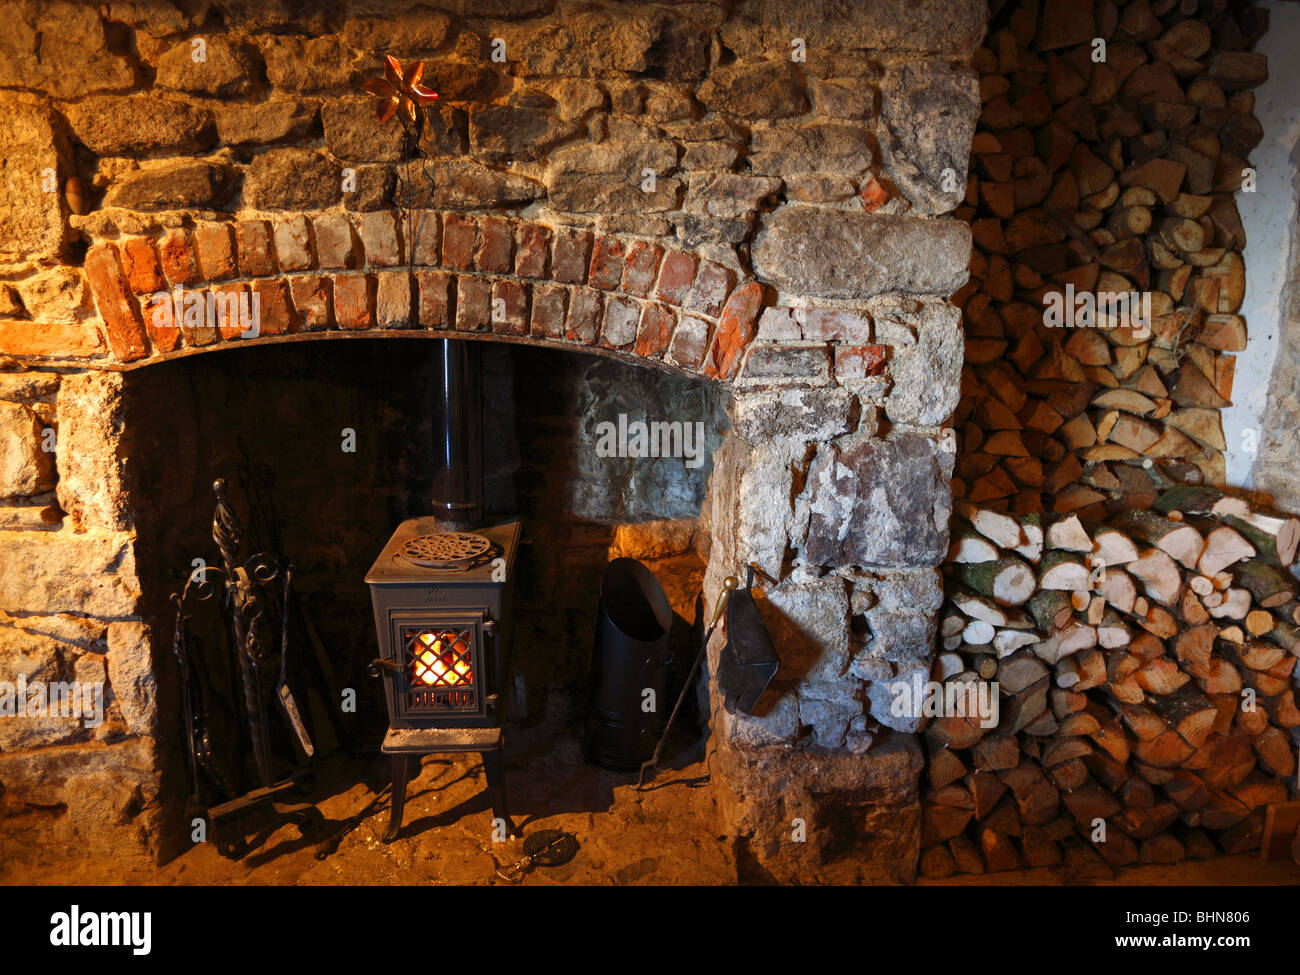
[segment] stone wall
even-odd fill
[[[904,877],[914,856],[918,753],[910,738],[885,733],[871,683],[929,664],[953,465],[937,434],[957,400],[963,346],[958,315],[946,299],[966,281],[970,232],[949,214],[960,203],[980,96],[968,60],[984,34],[984,3],[925,0],[622,4],[557,2],[351,3],[300,12],[294,3],[140,1],[99,8],[69,3],[8,2],[0,72],[0,178],[12,207],[0,216],[0,354],[4,372],[2,548],[25,568],[0,582],[8,638],[63,640],[60,661],[84,651],[125,667],[141,638],[132,550],[142,523],[120,505],[116,371],[227,346],[392,335],[450,336],[575,348],[698,377],[733,393],[733,433],[717,455],[710,503],[709,592],[750,561],[774,579],[762,601],[786,661],[777,686],[754,717],[715,713],[724,824],[765,872],[806,875],[860,847],[864,828],[890,837],[869,854],[885,872]],[[436,188],[411,180],[417,223],[407,229],[393,201],[405,198],[399,129],[378,124],[357,83],[380,72],[382,54],[427,61],[426,82],[441,94],[423,135]],[[264,317],[259,335],[157,322],[148,295],[172,287],[257,292]],[[79,743],[36,749],[22,742],[0,754],[3,802],[22,814],[58,803],[6,768],[75,767]],[[112,815],[132,823],[153,800],[150,728],[134,728],[128,725],[95,760],[138,771],[145,785]],[[807,819],[808,843],[789,843],[792,817]],[[57,431],[53,457],[39,449],[44,428]]]

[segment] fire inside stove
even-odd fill
[[[475,707],[473,659],[471,649],[472,635],[465,631],[411,628],[402,630],[409,663],[408,681],[411,706],[418,708],[454,709]]]

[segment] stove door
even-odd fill
[[[388,672],[390,709],[393,726],[399,728],[489,726],[495,722],[489,715],[488,641],[494,629],[482,611],[396,611],[390,614],[391,646],[398,669]]]

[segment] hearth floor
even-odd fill
[[[292,824],[250,839],[256,845],[237,863],[219,856],[213,843],[201,843],[160,867],[129,867],[109,861],[91,864],[51,861],[26,868],[0,865],[0,883],[189,885],[500,884],[494,870],[522,858],[522,838],[493,843],[490,804],[478,755],[425,756],[419,776],[408,783],[403,832],[391,845],[380,842],[390,811],[387,760],[336,759],[321,768],[317,807],[326,818],[348,826],[336,852],[320,862]],[[563,829],[576,835],[581,849],[569,864],[533,870],[522,883],[575,885],[668,884],[713,885],[735,883],[737,875],[730,844],[714,833],[714,808],[702,760],[662,772],[642,794],[634,791],[635,777],[600,770],[584,763],[574,734],[510,748],[507,773],[512,817],[525,836],[543,829]]]
[[[389,810],[388,763],[375,757],[337,757],[321,767],[317,807],[344,834],[336,852],[320,862],[293,825],[251,838],[254,846],[239,862],[220,857],[213,843],[199,844],[160,866],[135,866],[108,859],[91,862],[60,860],[52,850],[40,864],[0,863],[0,884],[259,885],[500,885],[494,870],[522,858],[522,838],[494,844],[485,780],[477,755],[426,756],[419,776],[409,783],[402,835],[390,845],[381,842]],[[725,885],[737,883],[737,866],[730,843],[715,832],[715,811],[700,747],[651,781],[653,788],[638,795],[632,777],[596,769],[583,762],[574,733],[534,734],[511,746],[508,773],[512,816],[525,836],[543,829],[563,829],[576,835],[581,849],[569,864],[532,870],[521,882],[526,885]],[[1125,868],[1110,883],[1121,885],[1212,884],[1300,884],[1300,866],[1248,854],[1211,860]],[[923,885],[1050,885],[1068,882],[1057,868],[918,881]],[[852,867],[841,863],[828,879],[852,876]]]

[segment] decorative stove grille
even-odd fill
[[[403,627],[401,631],[405,654],[405,668],[407,688],[407,708],[414,711],[476,710],[476,698],[472,628]]]
[[[398,554],[405,560],[420,567],[442,569],[468,569],[490,552],[492,545],[488,539],[476,533],[458,532],[440,532],[414,537],[402,544]]]

